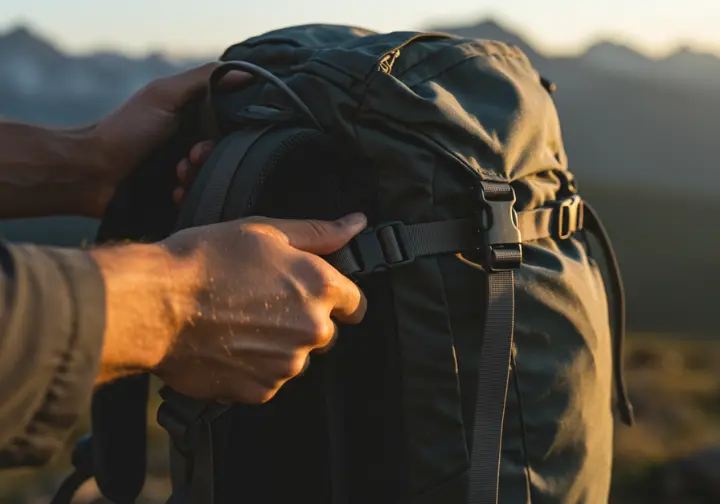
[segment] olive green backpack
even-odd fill
[[[345,26],[311,25],[277,30],[229,47],[210,82],[211,98],[222,139],[203,167],[174,225],[178,229],[251,216],[333,219],[355,210],[368,215],[370,228],[326,260],[356,281],[368,297],[368,314],[361,325],[340,328],[339,341],[328,354],[315,357],[306,373],[288,383],[268,404],[225,406],[194,401],[165,387],[158,418],[172,440],[173,503],[446,504],[563,504],[608,502],[612,460],[612,377],[623,421],[633,422],[621,374],[624,303],[621,280],[608,238],[593,208],[581,198],[567,161],[549,82],[541,77],[517,48],[493,41],[471,40],[440,34],[405,32],[382,34]],[[119,503],[134,503],[144,476],[144,441],[136,442],[144,425],[135,414],[147,384],[138,378],[102,391],[94,402],[93,454],[79,472],[96,478],[105,495]],[[230,92],[217,90],[218,80],[235,68],[255,74],[253,84]],[[590,235],[608,267],[607,288],[590,246]],[[104,234],[137,236],[107,218]],[[156,239],[173,231],[166,219],[155,232]],[[134,436],[122,435],[132,422]]]

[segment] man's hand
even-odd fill
[[[16,218],[71,214],[97,218],[102,216],[120,181],[131,172],[150,154],[164,145],[178,129],[189,103],[198,100],[200,121],[197,127],[210,139],[214,133],[211,128],[212,116],[207,101],[203,100],[210,75],[220,63],[210,63],[182,73],[154,81],[139,91],[117,110],[94,125],[78,129],[53,129],[13,122],[0,121],[0,218]],[[252,76],[235,70],[225,76],[219,84],[227,89],[251,82]]]
[[[285,382],[301,373],[308,364],[310,352],[330,346],[336,333],[334,319],[341,323],[359,323],[365,314],[366,301],[358,287],[315,254],[327,254],[340,248],[366,226],[365,216],[355,214],[335,222],[254,218],[183,230],[158,245],[137,245],[93,251],[105,277],[107,296],[107,327],[99,383],[133,372],[151,370],[175,390],[195,398],[228,402],[260,403],[269,400]]]
[[[100,121],[91,131],[92,142],[99,148],[100,156],[104,161],[100,167],[102,173],[98,175],[104,182],[99,193],[96,215],[101,216],[118,183],[131,172],[151,153],[162,146],[177,130],[189,104],[198,100],[199,110],[198,120],[209,115],[209,110],[203,110],[208,105],[203,102],[210,74],[220,63],[209,63],[178,74],[155,80],[136,93],[117,110]],[[237,86],[252,81],[251,75],[235,71],[227,75],[223,80],[223,86]]]

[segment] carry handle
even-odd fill
[[[223,64],[214,70],[210,77],[209,84],[209,97],[216,118],[222,117],[223,113],[215,99],[218,95],[229,94],[219,89],[219,81],[230,72],[236,70],[245,72],[269,82],[273,84],[280,89],[291,99],[297,110],[310,120],[314,127],[321,131],[324,131],[319,122],[311,111],[299,96],[285,83],[278,77],[266,69],[254,64],[244,61],[231,61]]]

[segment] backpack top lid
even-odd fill
[[[340,140],[356,145],[371,159],[384,156],[388,149],[402,149],[402,143],[422,143],[423,147],[444,156],[484,180],[513,181],[539,173],[562,172],[570,180],[557,111],[544,81],[520,49],[500,42],[466,39],[444,34],[413,32],[376,33],[358,28],[330,25],[305,25],[269,32],[230,47],[222,56],[222,61],[246,61],[262,67],[281,78],[309,108],[326,131]],[[285,93],[272,84],[263,83],[216,98],[216,108],[222,126],[229,131],[237,122],[227,118],[227,111],[236,111],[252,97],[252,102],[293,110]],[[400,165],[397,170],[412,168]]]

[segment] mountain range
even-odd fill
[[[646,329],[715,331],[712,285],[720,283],[720,262],[716,261],[720,238],[714,219],[720,212],[720,200],[716,196],[720,182],[717,148],[720,136],[720,57],[681,48],[664,58],[652,58],[625,45],[603,40],[574,56],[551,57],[534,48],[526,39],[491,20],[467,26],[435,26],[428,29],[469,37],[501,40],[521,47],[543,76],[558,85],[554,97],[562,122],[571,170],[577,175],[582,190],[600,210],[612,235],[626,279],[631,324]],[[170,60],[159,53],[137,58],[110,52],[82,55],[66,54],[28,27],[21,26],[0,35],[0,116],[27,121],[67,126],[90,123],[114,108],[128,95],[151,80],[199,63],[195,60]],[[69,243],[93,229],[86,223],[63,236],[58,227],[35,222],[4,222],[0,229],[8,238]],[[682,292],[681,303],[674,293]]]
[[[52,43],[25,26],[19,26],[0,36],[0,115],[48,124],[69,125],[89,122],[106,113],[133,92],[153,79],[170,74],[192,65],[193,61],[171,61],[159,54],[152,54],[142,58],[132,58],[119,53],[103,52],[87,55],[72,55],[63,53]]]
[[[586,179],[617,177],[624,181],[658,184],[669,187],[706,191],[714,188],[706,183],[707,178],[720,181],[713,154],[716,132],[720,130],[720,57],[681,49],[666,57],[654,59],[626,46],[610,42],[597,43],[577,56],[553,58],[542,54],[521,37],[493,21],[485,21],[474,25],[435,27],[431,29],[468,37],[501,40],[518,46],[528,55],[540,72],[559,86],[556,101],[565,129],[567,146],[575,171]],[[51,124],[66,125],[87,123],[108,112],[130,94],[152,79],[170,74],[196,64],[197,60],[169,60],[159,53],[137,58],[110,52],[81,55],[64,54],[52,43],[25,26],[19,26],[0,35],[0,116]]]

